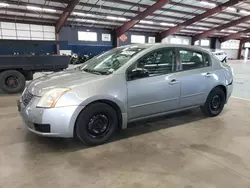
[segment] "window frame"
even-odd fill
[[[125,73],[126,77],[126,81],[132,81],[142,79],[154,77],[165,75],[171,74],[177,72],[178,72],[178,56],[177,54],[178,52],[176,47],[163,47],[155,49],[140,57],[128,67]],[[136,63],[150,54],[151,54],[158,51],[164,50],[165,49],[172,49],[175,54],[175,60],[174,65],[175,63],[175,68],[174,72],[170,73],[163,74],[159,74],[154,76],[145,77],[133,79],[129,79],[128,75],[129,71],[133,68]]]
[[[192,49],[184,47],[180,47],[176,48],[177,50],[177,59],[176,57],[177,63],[177,70],[178,68],[177,72],[190,71],[200,69],[211,67],[212,67],[212,62],[211,57],[209,53],[204,52],[201,50]],[[207,55],[209,59],[209,65],[207,66],[199,67],[186,70],[182,70],[182,65],[180,51],[182,50],[191,51],[193,52],[202,54],[202,59],[203,63],[205,63],[204,60],[204,55]]]

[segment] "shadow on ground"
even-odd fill
[[[206,119],[199,109],[190,110],[160,117],[150,119],[129,124],[127,129],[119,131],[108,143],[115,142],[119,140],[126,139],[131,137],[140,135],[156,131],[173,127],[178,126],[203,119]],[[42,147],[44,152],[70,152],[84,149],[89,148],[76,139],[52,138],[41,137],[28,132],[26,140],[31,143],[33,148],[36,143],[38,147]]]

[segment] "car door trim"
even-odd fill
[[[183,96],[180,98],[186,98],[194,96],[202,95],[206,93],[207,92],[203,92],[194,94]]]
[[[199,107],[199,105],[195,105],[193,106],[182,108],[181,108],[174,110],[164,112],[158,113],[153,114],[141,117],[136,118],[129,120],[128,119],[128,123],[134,122],[137,121],[151,118],[156,117],[157,117],[170,114],[178,112],[187,111],[185,110],[193,109]]]
[[[163,100],[151,102],[142,104],[130,106],[130,108],[134,108],[143,106],[155,104],[169,101],[178,100],[178,98],[173,98],[169,99]]]

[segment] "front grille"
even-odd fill
[[[34,95],[27,90],[29,89],[26,89],[22,96],[22,101],[25,106],[27,106],[32,99]]]

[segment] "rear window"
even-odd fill
[[[181,66],[181,70],[188,70],[200,68],[203,68],[211,65],[210,58],[209,54],[200,52],[198,51],[186,49],[180,49],[180,56]]]

